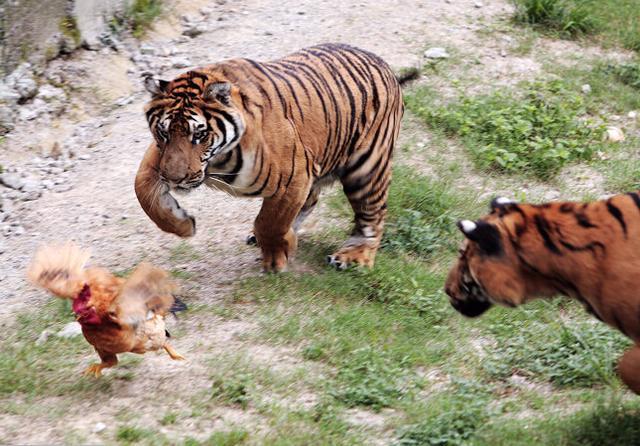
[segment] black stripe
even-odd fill
[[[576,213],[575,216],[577,223],[581,226],[585,228],[597,228],[598,226],[592,223],[591,222],[587,216],[582,212],[578,213]]]
[[[627,233],[627,229],[625,221],[622,213],[619,208],[612,204],[611,200],[607,200],[607,209],[612,215],[619,223],[621,226],[626,237]]]
[[[287,182],[284,188],[288,188],[291,182],[295,172],[296,158],[295,160],[297,149],[297,144],[294,144],[292,156],[292,165],[290,175]]]
[[[637,193],[630,193],[632,192],[626,194],[634,201],[634,203],[638,208],[640,211],[640,198]]]
[[[258,63],[252,60],[248,59],[246,60],[265,77],[271,84],[279,100],[284,113],[286,118],[287,116],[288,118],[286,102],[280,91],[276,82],[271,77],[265,69]]]
[[[265,180],[259,189],[253,192],[243,194],[246,196],[259,196],[264,190],[266,188],[270,178],[271,172],[271,166],[270,164],[267,176]]]
[[[548,222],[545,218],[538,214],[534,215],[534,220],[537,229],[543,239],[545,247],[555,254],[559,255],[563,254],[561,252],[551,239],[549,232],[550,227]]]

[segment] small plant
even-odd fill
[[[488,405],[491,394],[485,386],[469,381],[455,381],[453,388],[444,395],[430,403],[430,408],[426,415],[426,420],[400,428],[395,446],[443,446],[466,445],[475,434],[476,430],[483,425],[490,415]]]
[[[240,405],[243,409],[247,408],[250,400],[249,389],[250,376],[242,374],[233,377],[232,379],[225,380],[221,378],[215,379],[212,385],[212,397],[224,401],[234,404]]]
[[[168,412],[159,420],[160,424],[164,426],[169,425],[175,424],[177,420],[177,414],[172,412]]]
[[[336,399],[349,407],[362,406],[367,406],[377,411],[384,407],[390,406],[397,400],[403,397],[407,390],[402,387],[401,380],[406,373],[403,369],[403,365],[370,348],[366,347],[355,351],[341,364],[336,378],[337,388],[331,389],[329,393]]]
[[[430,125],[463,138],[479,166],[509,172],[530,172],[542,178],[558,172],[561,167],[573,161],[590,159],[596,151],[602,148],[601,138],[604,130],[603,125],[596,125],[584,117],[585,109],[582,96],[567,89],[561,81],[527,83],[521,95],[511,92],[500,92],[478,97],[462,97],[457,103],[436,107],[431,106],[425,94],[420,92],[407,97],[407,105]]]
[[[201,443],[202,446],[234,446],[244,444],[249,437],[247,431],[241,430],[235,430],[231,431],[221,432],[216,432],[211,435],[208,439]]]
[[[630,63],[610,64],[604,68],[605,72],[612,74],[621,82],[635,88],[640,89],[640,62],[628,62]]]
[[[536,381],[546,381],[559,386],[587,387],[606,383],[615,378],[615,363],[622,352],[630,343],[625,337],[602,324],[587,320],[580,322],[546,322],[542,321],[522,322],[517,319],[507,320],[501,319],[497,328],[496,345],[491,347],[483,364],[483,368],[492,378],[507,379],[515,373]]]
[[[135,0],[126,12],[126,20],[128,23],[134,37],[138,38],[143,37],[146,31],[154,20],[162,13],[162,0]]]
[[[132,426],[122,426],[118,428],[116,435],[116,439],[126,444],[133,444],[137,443],[146,438],[152,436],[152,432],[139,428]]]
[[[302,352],[302,355],[305,360],[309,360],[314,361],[321,359],[325,354],[324,350],[321,345],[316,344],[312,344],[304,348]]]
[[[571,1],[563,0],[513,0],[516,12],[514,17],[516,22],[539,26],[559,32],[564,35],[571,36],[593,33],[599,28],[596,19],[592,16],[591,11],[588,7]]]

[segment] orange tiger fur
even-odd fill
[[[623,381],[635,392],[640,394],[640,299],[637,275],[640,269],[640,194],[629,193],[590,203],[558,202],[538,205],[520,204],[503,199],[493,200],[490,214],[476,221],[461,221],[458,225],[466,238],[457,263],[450,270],[445,287],[451,303],[459,312],[470,317],[480,316],[494,303],[514,307],[537,297],[550,297],[559,294],[580,300],[588,311],[604,322],[616,328],[634,341],[636,345],[626,352],[620,360],[618,371]]]
[[[266,271],[282,271],[296,248],[296,230],[317,203],[321,186],[335,180],[340,181],[355,213],[355,226],[349,239],[328,261],[341,269],[352,262],[372,266],[381,239],[386,210],[387,193],[391,178],[391,159],[403,112],[400,82],[412,78],[415,72],[398,80],[386,63],[371,53],[345,45],[326,44],[304,49],[278,60],[263,63],[245,59],[229,60],[182,74],[170,82],[147,79],[146,85],[153,97],[145,109],[154,139],[141,163],[136,180],[136,192],[142,208],[161,229],[184,237],[195,234],[195,222],[177,203],[169,193],[174,188],[189,190],[203,183],[237,196],[263,197],[263,205],[254,225],[254,233],[263,255],[263,266]]]

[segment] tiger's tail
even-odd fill
[[[401,86],[411,81],[415,80],[419,78],[421,74],[420,68],[416,67],[412,67],[401,70],[401,72],[395,75],[398,82]]]
[[[70,241],[61,245],[49,245],[39,248],[27,271],[27,276],[32,283],[59,297],[73,299],[78,295],[85,283],[84,267],[90,255],[89,250],[82,249]]]

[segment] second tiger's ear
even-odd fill
[[[225,105],[229,105],[230,101],[231,89],[231,84],[226,82],[217,82],[209,85],[206,89],[203,97],[205,101],[211,101],[215,100]]]
[[[504,197],[495,197],[497,198],[493,198],[490,204],[490,211],[494,211],[508,205],[515,204],[517,204],[517,202],[508,198]]]
[[[144,80],[145,89],[154,97],[165,95],[169,82],[164,80],[154,78],[148,75]]]
[[[469,220],[458,221],[457,226],[467,239],[476,243],[485,254],[490,255],[500,255],[503,251],[502,239],[499,231],[497,227],[491,224],[481,220],[476,222]]]

